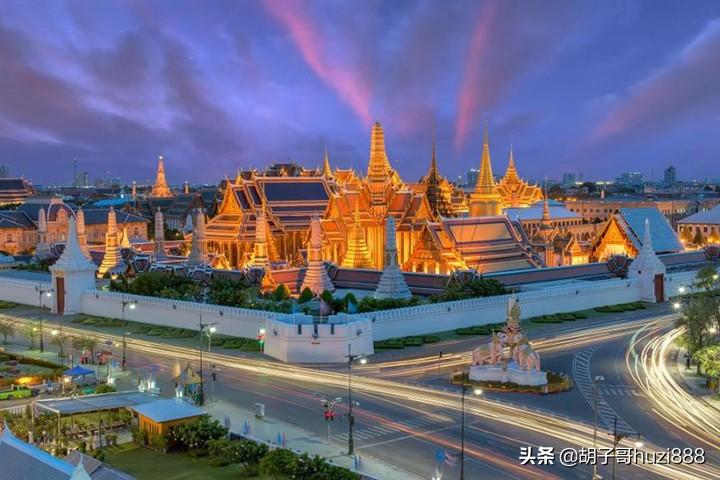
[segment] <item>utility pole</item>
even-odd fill
[[[348,455],[354,455],[354,445],[353,430],[354,422],[352,392],[352,379],[351,370],[352,364],[355,359],[359,359],[361,364],[365,364],[368,360],[362,355],[351,355],[351,344],[348,344],[348,354],[347,356],[348,360],[347,364],[348,380],[348,404],[349,402],[348,411]]]
[[[597,410],[598,403],[597,390],[597,384],[605,380],[602,375],[598,375],[594,377],[592,384],[593,402],[593,448],[596,452],[597,446],[597,419],[598,415]],[[598,479],[597,466],[597,462],[593,462],[593,473],[592,480]]]
[[[126,341],[127,329],[127,322],[125,316],[125,310],[127,305],[132,310],[134,310],[136,306],[136,302],[123,299],[122,302],[122,329],[123,327],[122,336],[122,357],[121,368],[124,372],[126,368],[126,349],[127,345]]]
[[[460,463],[460,480],[465,480],[464,471],[464,457],[465,443],[464,439],[465,435],[465,398],[467,386],[464,382],[462,386],[461,401],[461,440]]]
[[[198,395],[198,405],[200,406],[204,405],[204,389],[203,366],[203,351],[204,347],[203,342],[203,336],[208,334],[208,339],[216,330],[216,323],[208,324],[204,324],[202,321],[202,314],[198,314],[200,318],[199,329],[200,334],[199,339],[199,344],[200,366],[199,370],[200,380],[200,389]],[[208,349],[210,344],[210,339],[209,338]]]

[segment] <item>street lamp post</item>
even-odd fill
[[[42,309],[42,296],[44,295],[48,298],[52,296],[52,288],[46,288],[41,284],[34,287],[38,295],[38,306]],[[43,320],[41,315],[39,318],[39,338],[40,352],[44,352],[43,327]]]
[[[199,315],[200,319],[199,328],[200,332],[199,345],[200,367],[199,369],[200,383],[200,388],[198,394],[198,399],[197,401],[200,406],[204,405],[204,389],[203,366],[203,335],[209,335],[208,331],[209,332],[214,332],[216,323],[208,324],[204,324],[202,320],[202,314]]]
[[[126,349],[127,345],[126,341],[127,329],[127,322],[125,316],[125,310],[127,306],[132,310],[136,309],[137,302],[123,299],[122,304],[122,329],[123,327],[122,336],[122,355],[121,368],[124,372],[126,368]]]
[[[597,435],[598,399],[597,390],[598,384],[605,380],[602,375],[598,375],[593,378],[592,386],[593,402],[593,448],[596,452],[597,446]],[[597,462],[593,462],[593,474],[592,479],[595,480],[599,478],[597,471]]]
[[[465,480],[464,469],[465,445],[465,398],[467,390],[470,386],[463,381],[462,387],[461,400],[461,438],[460,461],[460,480]],[[482,395],[482,390],[476,387],[472,392],[476,395]]]
[[[353,410],[351,370],[352,364],[354,360],[359,359],[360,363],[363,364],[367,363],[367,359],[362,355],[351,355],[351,345],[348,343],[348,354],[347,356],[348,360],[347,364],[348,380],[348,455],[354,455],[354,444],[353,431],[354,421]]]
[[[613,439],[613,452],[612,479],[615,480],[616,473],[617,459],[617,447],[622,440],[628,436],[627,434],[621,433],[617,431],[617,417],[615,417],[612,435]],[[644,445],[640,438],[641,434],[637,432],[637,439],[634,443],[635,448],[640,448]]]

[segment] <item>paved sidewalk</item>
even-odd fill
[[[325,438],[321,438],[297,426],[266,416],[261,420],[256,417],[254,412],[230,403],[219,401],[205,403],[203,408],[223,425],[226,421],[226,416],[230,423],[230,430],[234,433],[259,441],[278,445],[284,443],[284,447],[300,453],[306,452],[311,455],[318,455],[325,458],[332,463],[355,471],[368,478],[380,480],[412,480],[421,478],[402,469],[359,452],[357,456],[357,462],[346,454],[345,446],[335,443],[329,445]]]
[[[700,398],[712,407],[716,409],[720,412],[720,397],[717,392],[713,391],[706,386],[706,381],[704,376],[695,374],[696,370],[696,366],[692,365],[689,370],[686,369],[685,360],[686,349],[679,348],[677,356],[677,371],[689,391],[692,395]]]

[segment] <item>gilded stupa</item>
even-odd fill
[[[158,158],[158,164],[155,184],[154,185],[151,191],[150,196],[154,198],[163,198],[172,197],[173,195],[167,183],[165,175],[164,162],[163,156],[161,154]]]
[[[487,125],[484,130],[483,139],[483,146],[480,169],[474,191],[471,193],[469,201],[469,213],[472,217],[501,215],[502,209],[502,198],[498,191],[493,174],[489,149]]]
[[[370,255],[365,238],[365,233],[361,223],[359,210],[357,207],[353,213],[353,223],[350,228],[346,253],[342,262],[342,267],[349,268],[372,268],[373,264]]]

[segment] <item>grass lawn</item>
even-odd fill
[[[195,479],[212,480],[239,479],[248,478],[240,475],[241,468],[238,464],[221,467],[212,466],[208,463],[212,457],[192,458],[184,454],[178,453],[164,454],[145,448],[140,448],[130,442],[105,449],[105,462],[116,468],[134,476],[139,480],[153,480],[157,479],[170,480],[188,480]],[[268,477],[258,476],[253,478],[259,480],[264,480]]]

